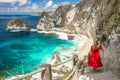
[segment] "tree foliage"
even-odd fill
[[[17,26],[24,24],[22,23],[27,23],[22,20],[18,18],[16,18],[12,20],[8,23],[8,26],[16,25]]]

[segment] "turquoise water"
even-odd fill
[[[67,47],[68,50],[71,46],[73,46],[72,42],[71,42],[64,40],[58,39],[57,37],[53,36],[51,36],[51,34],[48,35],[40,33],[34,32],[15,32],[17,33],[13,32],[15,33],[8,33],[12,35],[9,39],[0,42],[1,46],[0,44],[0,72],[2,72],[2,74],[9,75],[11,74],[6,74],[6,69],[9,73],[14,74],[22,74],[22,70],[24,69],[24,73],[27,73],[32,71],[38,69],[41,63],[49,63],[50,59],[52,56],[52,55],[55,51],[57,47],[62,47],[63,49]]]
[[[8,16],[6,20],[4,17],[4,20],[0,19],[1,20],[2,20],[0,24],[0,75],[7,75],[5,76],[18,75],[28,73],[37,69],[40,67],[40,64],[45,63],[49,63],[53,53],[57,50],[58,47],[61,47],[63,49],[67,49],[71,48],[74,44],[70,41],[59,39],[57,35],[53,34],[49,34],[34,32],[29,32],[31,31],[25,32],[10,32],[6,30],[5,31],[8,20],[9,19]],[[27,20],[26,18],[29,18],[28,16],[25,18],[29,23],[29,20],[31,19]],[[32,26],[35,26],[35,24],[32,24]],[[32,20],[35,22],[36,18],[35,20]]]

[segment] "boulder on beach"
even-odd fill
[[[61,62],[61,60],[58,54],[55,52],[51,60],[51,64],[53,64],[53,65]]]
[[[67,67],[64,65],[62,65],[61,69],[60,67],[60,72],[63,73],[69,72],[68,71],[68,67]]]
[[[7,29],[10,30],[29,30],[30,29],[27,22],[23,21],[22,19],[16,18],[14,19],[9,21],[9,23],[7,25]]]

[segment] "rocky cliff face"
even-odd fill
[[[10,21],[9,22],[7,25],[7,29],[10,30],[29,30],[30,29],[27,23],[27,22],[24,21],[18,18],[17,18],[15,19],[14,19]]]
[[[55,13],[59,13],[60,14],[55,14],[57,17],[56,19],[55,17],[55,19],[58,24],[59,21],[60,25],[62,23],[64,24],[62,25],[64,29],[69,29],[69,31],[73,32],[71,33],[84,34],[90,37],[95,37],[97,28],[99,27],[97,26],[101,26],[98,24],[101,24],[101,20],[102,22],[104,18],[108,15],[109,15],[110,12],[115,2],[115,0],[90,0],[91,1],[86,0],[82,0],[81,2],[75,5],[71,5],[71,8],[70,5],[66,9],[66,6],[59,7],[56,11]],[[60,16],[58,16],[56,15],[65,15],[65,17],[63,16],[64,17]]]
[[[53,16],[56,21],[57,25],[61,25],[64,26],[66,22],[67,18],[66,20],[66,15],[68,11],[72,9],[72,5],[65,5],[67,6],[62,6],[58,7]]]
[[[104,50],[103,54],[104,52],[104,58],[103,56],[105,68],[107,70],[111,70],[113,73],[114,74],[118,76],[120,78],[119,74],[120,76],[120,4],[119,6],[120,2],[119,0],[113,0],[115,1],[112,7],[111,11],[107,17],[103,20],[105,22],[102,22],[102,26],[103,25],[101,29],[102,29],[103,33],[104,36],[105,34],[105,38],[103,40]]]
[[[53,22],[50,18],[49,14],[46,12],[42,12],[40,17],[41,17],[38,24],[37,25],[37,29],[41,31],[47,31],[53,28],[54,27],[54,23]]]
[[[103,50],[104,50],[102,54],[104,54],[103,57],[104,55],[103,60],[105,68],[105,70],[111,70],[113,73],[114,74],[118,76],[120,78],[119,74],[120,76],[120,26],[118,27],[114,30],[113,30],[109,36],[109,37],[104,43],[104,45]]]
[[[65,29],[71,31],[73,33],[81,34],[85,35],[89,38],[93,39],[94,40],[96,36],[99,36],[104,35],[103,39],[102,37],[104,52],[103,50],[104,58],[103,57],[104,61],[105,70],[109,70],[111,71],[120,78],[119,76],[120,74],[120,39],[120,4],[119,6],[120,2],[119,0],[82,0],[81,2],[73,6],[69,5],[69,7],[67,6],[59,7],[56,11],[55,13],[56,17],[55,19],[57,23],[61,24],[63,26],[62,29]],[[64,16],[61,16],[62,15]]]

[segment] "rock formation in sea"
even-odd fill
[[[51,20],[50,16],[48,12],[42,12],[40,18],[40,19],[37,25],[37,29],[41,31],[48,31],[54,27],[54,23],[52,19]]]
[[[23,21],[22,19],[16,18],[14,19],[9,21],[9,23],[7,25],[7,29],[10,30],[29,30],[30,29],[27,22]]]
[[[98,36],[105,36],[102,38],[103,46],[103,54],[104,64],[105,70],[110,71],[119,77],[120,73],[120,38],[120,4],[119,6],[120,2],[119,0],[82,0],[82,1],[75,5],[70,5],[62,6],[58,7],[58,8],[53,16],[58,25],[62,25],[61,32],[63,29],[72,32],[70,33],[82,34],[93,40]]]

